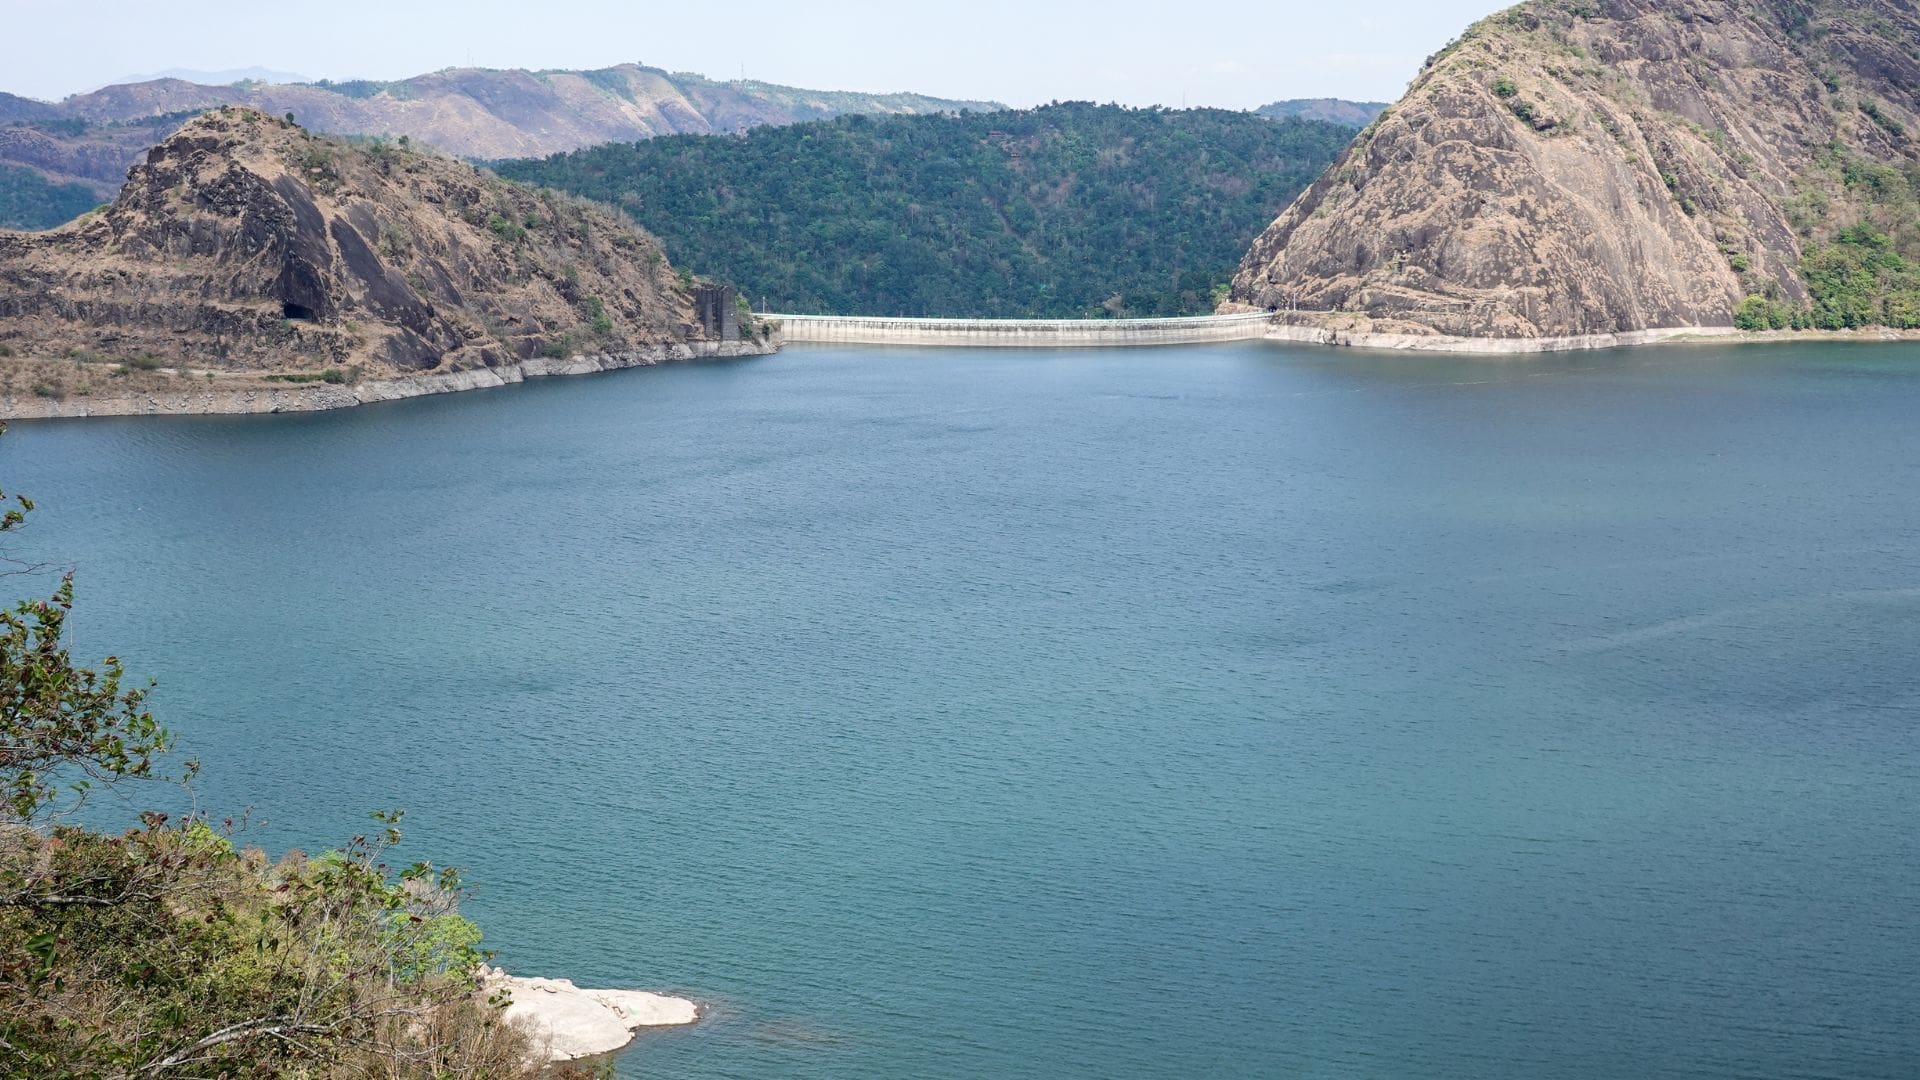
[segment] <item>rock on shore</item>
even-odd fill
[[[506,1012],[507,1019],[523,1021],[538,1042],[546,1044],[551,1061],[567,1061],[610,1053],[627,1045],[639,1028],[688,1025],[698,1020],[698,1007],[690,1000],[640,991],[583,989],[568,980],[512,976],[498,969],[482,968],[482,989],[490,994],[505,990],[512,998]]]

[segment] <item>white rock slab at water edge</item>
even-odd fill
[[[512,999],[506,1010],[507,1019],[523,1021],[536,1040],[547,1045],[552,1061],[566,1061],[609,1053],[627,1045],[639,1028],[687,1025],[698,1020],[698,1007],[690,1000],[641,991],[582,989],[569,980],[511,976],[498,969],[482,968],[481,981],[485,992],[507,991]]]

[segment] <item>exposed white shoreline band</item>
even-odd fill
[[[1285,323],[1266,311],[1180,318],[1047,320],[926,318],[768,314],[755,316],[779,325],[779,337],[785,343],[1024,348],[1147,346],[1255,340],[1341,347],[1489,355],[1525,355],[1673,343],[1747,343],[1793,341],[1920,341],[1920,333],[1890,330],[1749,332],[1730,327],[1677,327],[1585,335],[1536,338],[1485,338],[1439,335],[1393,334]]]
[[[1737,339],[1749,337],[1748,332],[1729,327],[1683,327],[1585,335],[1533,338],[1482,338],[1442,335],[1390,334],[1275,323],[1263,335],[1266,340],[1334,346],[1404,351],[1518,355],[1617,348],[1687,341]]]
[[[1035,348],[1160,345],[1259,340],[1326,346],[1486,355],[1524,355],[1669,343],[1920,342],[1920,332],[1887,330],[1750,332],[1724,327],[1686,327],[1567,337],[1504,339],[1380,333],[1275,323],[1267,313],[1142,320],[982,320],[763,315],[780,325],[777,342]],[[775,348],[750,342],[697,342],[559,359],[539,358],[499,367],[341,385],[308,384],[224,386],[217,380],[146,392],[56,399],[18,396],[0,399],[0,420],[156,415],[226,415],[325,411],[378,402],[510,385],[530,378],[586,374],[692,360],[765,355]]]
[[[254,383],[242,388],[221,385],[217,379],[203,384],[185,380],[176,388],[129,394],[74,396],[62,400],[22,396],[0,399],[0,419],[25,419],[143,415],[226,415],[325,411],[379,402],[511,385],[531,378],[587,374],[682,361],[764,355],[774,347],[748,342],[694,342],[685,344],[659,345],[624,352],[574,356],[563,359],[534,358],[511,365],[342,385],[320,383],[275,385]]]

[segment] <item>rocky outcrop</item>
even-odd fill
[[[1858,182],[1862,169],[1920,185],[1920,11],[1899,0],[1535,0],[1482,21],[1431,60],[1404,98],[1364,132],[1347,154],[1254,242],[1223,310],[1271,310],[1284,323],[1316,328],[1337,320],[1353,334],[1515,339],[1612,335],[1675,327],[1729,327],[1743,298],[1755,295],[1791,308],[1809,298],[1800,267],[1805,250],[1872,213],[1877,194]]]
[[[606,207],[509,184],[455,160],[383,144],[352,145],[322,137],[249,109],[225,109],[199,116],[148,153],[114,203],[98,214],[46,234],[0,233],[0,395],[24,396],[30,378],[40,400],[73,402],[66,389],[112,395],[116,376],[134,379],[147,391],[233,390],[232,377],[342,385],[519,367],[530,362],[713,344],[695,318],[688,279],[675,273],[655,240]]]
[[[570,980],[516,977],[498,969],[481,968],[481,991],[489,995],[505,992],[511,999],[504,1013],[508,1021],[523,1026],[552,1061],[567,1061],[609,1054],[627,1045],[640,1028],[688,1025],[698,1020],[698,1007],[690,1000],[640,991],[579,989]]]

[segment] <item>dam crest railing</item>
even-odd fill
[[[1268,313],[1253,313],[1146,319],[983,319],[757,314],[754,319],[778,324],[784,342],[809,343],[1038,347],[1160,345],[1263,339],[1273,319]]]

